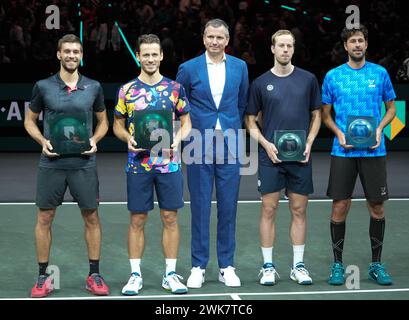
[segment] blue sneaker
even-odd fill
[[[328,282],[331,285],[342,285],[345,283],[344,270],[343,264],[339,262],[335,262],[332,266],[331,271],[331,273],[329,277]]]
[[[375,281],[380,285],[392,285],[392,279],[390,275],[386,272],[384,266],[379,262],[374,262],[369,265],[368,274],[368,278]]]

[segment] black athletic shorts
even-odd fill
[[[386,156],[376,157],[342,157],[332,156],[331,159],[330,173],[328,186],[327,195],[334,200],[341,200],[353,198],[352,197],[358,173],[362,184],[366,199],[372,202],[382,202],[388,199],[387,179],[386,170]]]
[[[71,169],[67,170],[63,169],[49,168],[39,167],[37,181],[37,186],[36,205],[42,209],[53,209],[59,206],[63,201],[65,192],[68,186],[73,199],[78,203],[79,208],[84,209],[96,209],[99,203],[99,184],[97,172],[97,168],[93,167],[81,169]]]

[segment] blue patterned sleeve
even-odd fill
[[[384,70],[383,85],[382,101],[387,102],[395,99],[396,97],[396,95],[392,84],[389,76],[386,70]]]
[[[329,74],[327,74],[324,79],[324,81],[322,87],[322,103],[325,104],[333,104],[333,97],[331,87],[331,79]]]

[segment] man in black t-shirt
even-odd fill
[[[311,147],[320,127],[320,108],[321,104],[319,87],[316,77],[309,72],[292,65],[291,61],[294,51],[295,38],[289,30],[279,30],[272,37],[272,44],[271,49],[274,56],[274,67],[253,81],[251,88],[249,102],[246,112],[246,126],[251,135],[262,146],[259,150],[259,190],[262,196],[262,207],[260,221],[260,234],[261,246],[264,263],[260,273],[260,285],[275,285],[277,273],[273,261],[273,246],[275,238],[275,218],[280,196],[280,191],[285,188],[287,192],[292,216],[290,234],[293,246],[293,263],[290,274],[290,278],[300,284],[306,285],[311,284],[312,280],[304,264],[303,260],[306,231],[306,212],[309,194],[313,192],[312,173],[310,155]],[[277,147],[274,143],[274,135],[277,130],[303,130],[306,136],[305,149],[301,151],[305,159],[301,161],[291,161],[283,162],[279,159]],[[291,150],[300,142],[296,135],[286,143]]]
[[[58,43],[57,57],[60,61],[60,71],[51,77],[39,81],[34,85],[30,107],[26,115],[24,126],[30,136],[42,146],[42,154],[40,159],[37,182],[36,204],[39,208],[35,230],[36,249],[39,268],[39,274],[38,279],[31,291],[31,297],[38,298],[48,296],[53,290],[52,277],[46,273],[51,246],[51,226],[56,213],[56,208],[62,203],[67,186],[81,210],[85,225],[85,238],[87,243],[90,271],[86,281],[86,289],[95,295],[109,295],[109,290],[99,272],[99,266],[101,239],[101,230],[97,208],[99,200],[99,185],[96,167],[95,156],[98,141],[102,140],[108,129],[108,122],[104,102],[103,92],[100,83],[79,74],[78,69],[82,56],[82,45],[80,40],[77,36],[70,34],[61,38]],[[37,125],[37,119],[42,111],[44,115],[44,133],[40,131]],[[95,114],[97,120],[96,131],[92,133],[92,114]],[[75,154],[58,154],[74,148],[78,149]],[[84,147],[88,146],[90,150],[79,151],[78,146],[85,142]],[[85,141],[89,138],[89,144]]]

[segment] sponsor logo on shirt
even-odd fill
[[[270,85],[267,85],[266,89],[268,90],[266,91],[271,91],[275,88],[274,87],[272,84],[268,84]]]

